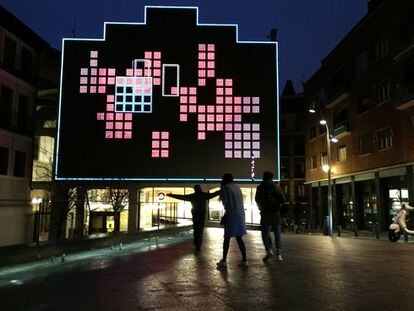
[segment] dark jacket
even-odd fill
[[[191,194],[186,195],[170,194],[167,196],[174,198],[186,201],[190,201],[192,206],[192,210],[191,210],[193,218],[193,221],[202,221],[204,222],[206,215],[207,205],[207,201],[212,198],[218,195],[219,195],[220,191],[218,191],[213,193],[199,192],[195,192]]]
[[[280,210],[276,211],[275,210],[270,201],[271,200],[278,202],[281,206],[284,203],[285,199],[284,195],[280,188],[276,183],[272,182],[262,182],[257,188],[256,193],[255,200],[259,208],[261,215],[261,224],[269,225],[279,223],[280,225],[281,219],[281,215]]]

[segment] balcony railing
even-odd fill
[[[405,86],[400,94],[400,95],[396,100],[396,109],[399,110],[404,110],[414,106],[414,83],[412,83]]]
[[[334,107],[348,97],[350,92],[349,87],[346,83],[339,88],[338,89],[333,91],[331,95],[326,101],[326,107],[328,108],[332,108]]]
[[[351,133],[351,131],[348,120],[345,120],[340,122],[335,125],[332,134],[332,136],[338,139],[347,135]]]

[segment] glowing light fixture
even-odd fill
[[[322,125],[326,125],[327,123],[327,121],[325,120],[321,120],[318,122]]]
[[[336,137],[332,137],[331,140],[331,142],[336,143],[339,141]]]
[[[330,168],[330,166],[326,164],[322,166],[322,170],[326,173],[328,173]]]

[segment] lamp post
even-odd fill
[[[331,136],[331,135],[327,120],[322,117],[320,110],[319,111],[321,116],[320,125],[325,126],[326,132],[327,154],[327,164],[323,165],[323,171],[327,173],[328,177],[328,230],[328,234],[331,238],[333,235],[333,200],[332,191],[331,168],[331,142],[337,143],[338,141],[336,138]],[[309,112],[313,114],[316,113],[316,108],[314,103],[312,103],[310,109],[309,107]]]

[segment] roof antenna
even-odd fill
[[[73,38],[76,38],[76,13],[74,13],[73,22],[73,28],[71,29],[71,33]]]

